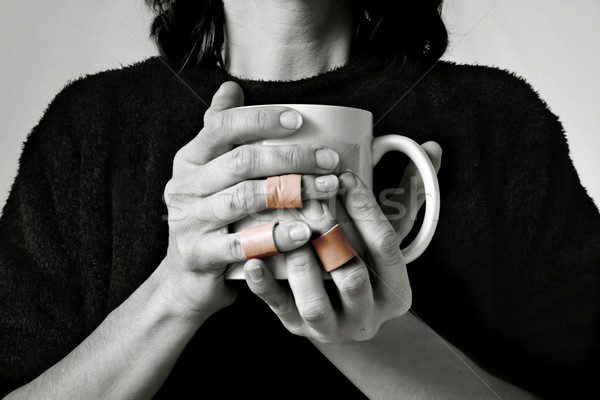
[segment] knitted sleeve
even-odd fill
[[[102,305],[93,302],[89,288],[90,278],[85,266],[104,262],[86,243],[89,229],[97,215],[103,212],[102,180],[104,172],[97,168],[87,167],[81,155],[83,148],[97,146],[96,155],[103,154],[102,146],[88,141],[97,127],[91,120],[96,106],[82,85],[78,82],[70,85],[55,98],[39,123],[28,137],[19,162],[19,170],[0,220],[0,397],[31,380],[65,356],[85,338],[97,321],[90,321],[90,310],[99,309]],[[96,238],[101,242],[105,233],[102,224],[96,224]]]
[[[508,119],[497,125],[510,128],[495,132],[492,124],[492,133],[500,144],[489,157],[490,189],[495,209],[500,211],[494,215],[497,238],[502,238],[496,243],[498,283],[495,290],[499,337],[512,350],[501,352],[508,378],[548,398],[589,392],[600,373],[600,213],[582,186],[569,154],[568,145],[559,121],[526,83],[515,79],[505,89],[506,113],[493,118]]]

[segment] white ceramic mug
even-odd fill
[[[407,155],[417,167],[423,180],[425,195],[425,214],[423,224],[414,240],[402,250],[405,262],[410,263],[420,256],[428,246],[436,229],[440,206],[440,194],[436,172],[429,158],[420,145],[405,136],[389,135],[373,138],[372,133],[373,116],[370,112],[362,109],[338,106],[307,104],[270,104],[274,106],[283,106],[293,108],[302,115],[303,124],[297,133],[286,138],[263,140],[254,143],[266,145],[285,145],[303,143],[319,143],[336,151],[340,156],[340,171],[349,168],[363,180],[368,187],[372,189],[373,166],[377,164],[383,155],[390,151],[399,151]],[[286,263],[282,254],[263,259],[267,266],[271,268],[277,279],[287,279]],[[247,217],[232,225],[232,232],[238,232],[247,227],[265,223],[264,212],[260,218],[253,216]],[[242,262],[231,264],[226,275],[226,279],[244,279]],[[344,222],[339,221],[345,232]],[[273,220],[277,210],[273,210]],[[399,174],[404,172],[399,170]]]

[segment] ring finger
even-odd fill
[[[365,320],[373,316],[375,305],[373,291],[367,267],[364,261],[357,255],[342,266],[330,272],[330,274],[338,289],[345,319],[352,323],[365,325]]]

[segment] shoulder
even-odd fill
[[[466,105],[477,106],[483,111],[498,111],[513,112],[517,111],[521,114],[531,111],[548,115],[551,113],[550,108],[528,81],[515,73],[501,68],[488,66],[459,64],[441,60],[437,65],[433,67],[431,73],[434,84],[439,87],[444,87],[443,94],[457,100],[457,105]]]
[[[43,118],[54,122],[56,116],[64,122],[91,124],[95,126],[106,124],[117,125],[124,127],[141,124],[149,118],[172,113],[189,104],[194,107],[204,104],[203,99],[211,98],[206,95],[212,90],[211,83],[216,79],[211,69],[199,69],[192,74],[178,72],[161,57],[153,57],[134,64],[83,76],[67,83],[50,104]]]
[[[143,100],[157,97],[154,92],[160,91],[160,86],[166,80],[165,67],[156,56],[143,61],[130,65],[82,76],[66,83],[49,104],[38,124],[34,129],[31,136],[40,135],[37,131],[60,131],[77,135],[94,130],[94,127],[101,127],[112,122],[116,114],[137,107],[142,107]]]
[[[475,65],[463,65],[445,61],[440,61],[431,71],[430,88],[438,93],[455,112],[472,115],[481,123],[508,136],[515,134],[522,139],[526,136],[534,137],[547,136],[563,136],[563,130],[559,119],[528,81],[512,72],[495,67]]]
[[[87,74],[68,82],[52,101],[50,106],[86,106],[106,104],[112,104],[126,100],[127,97],[138,96],[152,89],[153,84],[160,84],[164,79],[164,70],[166,68],[156,56],[137,63],[92,74]]]
[[[484,89],[498,91],[503,91],[507,89],[515,89],[529,93],[535,92],[529,83],[523,78],[508,70],[497,67],[472,64],[460,64],[448,61],[440,61],[431,68],[431,75],[436,78],[445,80],[448,83],[454,84],[475,89]]]
[[[164,81],[161,61],[155,57],[135,64],[83,76],[69,82],[60,90],[47,107],[41,118],[28,136],[23,151],[24,158],[29,158],[28,154],[37,154],[37,159],[45,154],[62,154],[65,158],[67,154],[80,154],[84,145],[98,142],[109,143],[108,138],[116,123],[121,123],[118,117],[126,112],[135,115],[135,108],[143,109],[143,99],[157,97],[150,92],[158,90],[156,82]]]

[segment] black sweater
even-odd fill
[[[368,109],[375,115],[375,135],[400,133],[422,142],[435,139],[445,150],[439,178],[443,202],[437,233],[425,254],[408,267],[414,297],[413,310],[435,330],[491,372],[548,398],[583,389],[592,376],[600,376],[600,215],[578,180],[560,123],[526,82],[498,69],[440,63],[423,76],[427,67],[406,74],[398,70],[385,71],[375,62],[353,62],[345,67],[297,82],[240,81],[248,104],[277,103],[314,103],[344,105]],[[148,277],[166,254],[168,232],[161,192],[171,176],[172,156],[202,128],[203,113],[219,85],[232,77],[216,69],[199,68],[176,77],[158,57],[133,66],[89,76],[70,84],[56,97],[25,144],[17,177],[0,221],[0,396],[32,379],[70,352]],[[191,396],[215,388],[225,395],[253,394],[268,398],[275,380],[283,382],[294,395],[347,391],[350,399],[360,394],[307,340],[288,333],[269,309],[247,290],[244,282],[235,282],[242,292],[236,303],[212,316],[193,337],[157,398],[185,389]],[[398,185],[404,159],[388,154],[375,170],[375,192]]]

